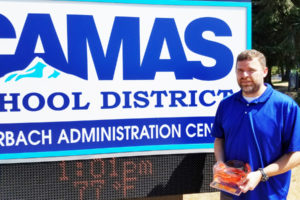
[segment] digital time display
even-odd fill
[[[102,190],[106,187],[110,188],[114,190],[119,193],[122,197],[126,198],[131,191],[135,190],[136,186],[140,180],[144,177],[148,178],[153,175],[153,164],[151,160],[127,160],[119,162],[120,161],[115,158],[103,160],[104,159],[97,159],[91,160],[87,162],[81,161],[76,161],[74,166],[74,163],[62,162],[59,163],[61,176],[60,174],[59,181],[65,181],[71,183],[79,192],[79,199],[84,199],[85,193],[86,191],[90,190],[94,191],[96,199],[101,199]],[[75,170],[70,169],[75,167]],[[119,163],[117,167],[117,162]]]
[[[1,175],[0,190],[0,199],[89,199],[106,200],[136,198],[152,196],[159,196],[214,191],[209,186],[212,179],[212,167],[214,163],[213,154],[201,154],[174,155],[146,156],[97,159],[53,162],[15,164],[6,164],[0,166]]]

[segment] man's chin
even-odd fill
[[[251,94],[255,93],[255,92],[253,87],[241,87],[242,92],[245,94]]]

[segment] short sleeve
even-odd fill
[[[222,100],[218,107],[214,121],[213,127],[212,129],[212,133],[211,133],[213,137],[218,138],[224,138],[224,133],[222,125],[222,111],[223,113],[222,104]]]
[[[284,118],[285,119],[284,124],[283,143],[283,148],[285,149],[285,153],[291,152],[300,151],[300,109],[298,105],[293,101],[287,108],[286,111]]]

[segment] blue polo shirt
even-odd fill
[[[224,145],[225,160],[240,160],[249,163],[253,171],[266,166],[272,163],[278,159],[284,154],[289,152],[300,151],[300,111],[299,107],[293,99],[275,90],[267,83],[267,88],[263,94],[257,99],[249,103],[244,99],[240,91],[222,100],[217,111],[213,128],[212,135],[215,137],[224,139]],[[234,196],[234,199],[253,200],[285,200],[288,193],[291,176],[291,171],[272,177],[266,182],[260,182],[255,189],[239,196]]]

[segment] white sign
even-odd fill
[[[194,2],[176,1],[176,5],[129,4],[124,3],[34,2],[0,2],[0,145],[1,151],[0,158],[6,162],[10,159],[39,158],[52,157],[58,161],[60,156],[76,156],[95,155],[106,156],[111,153],[122,153],[135,152],[134,156],[146,151],[154,154],[172,150],[211,151],[213,147],[213,139],[210,135],[214,117],[219,102],[225,97],[238,90],[235,75],[235,58],[238,53],[250,47],[251,35],[250,3],[208,2]]]

